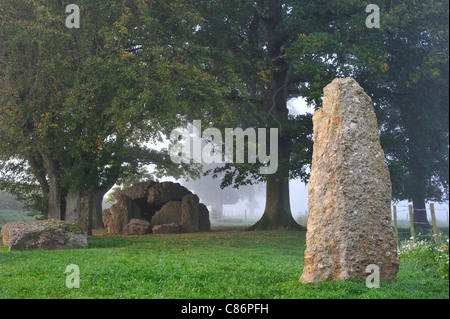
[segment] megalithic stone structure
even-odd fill
[[[365,273],[369,265],[378,265],[380,281],[396,281],[399,264],[395,237],[391,224],[391,182],[383,151],[381,147],[376,116],[370,98],[353,78],[340,78],[335,80],[324,88],[323,108],[316,111],[313,117],[314,133],[314,143],[310,182],[308,192],[308,203],[309,213],[306,238],[305,264],[300,281],[304,283],[312,283],[324,281],[349,280],[365,280],[370,273]]]

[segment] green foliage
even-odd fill
[[[386,3],[382,12],[381,30],[383,37],[383,51],[378,58],[381,63],[383,77],[379,78],[379,73],[373,75],[360,73],[362,84],[373,98],[380,126],[382,145],[385,151],[393,185],[393,197],[397,200],[413,200],[420,199],[440,202],[448,200],[449,182],[448,163],[449,128],[448,37],[449,33],[448,14],[448,1],[396,1]]]
[[[27,211],[30,216],[35,216],[41,218],[47,216],[47,202],[43,195],[39,185],[36,184],[32,175],[27,171],[27,167],[25,161],[20,161],[13,159],[4,162],[0,161],[0,181],[0,190],[6,192],[9,196],[13,196],[20,204],[21,209]]]
[[[435,276],[440,277],[443,279],[449,279],[449,241],[448,236],[445,236],[441,233],[429,239],[419,240],[411,238],[402,242],[398,252],[400,261],[406,260],[416,262],[426,276]]]
[[[196,115],[223,109],[221,95],[227,90],[227,72],[217,71],[208,58],[208,48],[196,42],[194,28],[201,22],[189,2],[173,1],[80,1],[76,4],[81,8],[82,28],[68,30],[65,25],[65,3],[48,0],[24,1],[5,0],[2,4],[0,38],[2,45],[0,56],[2,67],[0,74],[0,141],[3,147],[0,153],[2,169],[12,178],[1,180],[5,187],[14,188],[10,184],[21,183],[31,188],[39,183],[44,197],[48,197],[51,182],[63,188],[62,195],[69,189],[82,190],[97,189],[129,174],[137,174],[141,165],[156,164],[159,170],[178,177],[189,173],[196,168],[173,165],[166,150],[158,152],[141,146],[145,143],[159,141],[175,127],[185,123]],[[18,172],[11,164],[18,160],[22,170]]]
[[[65,193],[69,189],[94,189],[129,176],[139,176],[140,170],[145,164],[154,164],[164,173],[180,176],[192,173],[188,166],[173,165],[168,159],[167,152],[156,152],[142,147],[143,143],[156,143],[178,126],[202,117],[205,126],[224,127],[279,127],[279,179],[299,178],[307,182],[312,150],[312,125],[310,116],[288,116],[286,100],[300,95],[317,108],[321,106],[322,90],[334,77],[353,76],[373,99],[379,122],[383,147],[392,177],[393,195],[396,200],[418,198],[439,201],[448,199],[448,1],[380,1],[381,29],[368,29],[365,25],[366,3],[354,0],[220,1],[146,1],[116,0],[98,1],[80,0],[82,28],[68,30],[64,24],[67,1],[39,0],[3,0],[0,12],[0,144],[0,164],[3,175],[0,186],[24,198],[28,190],[33,189],[33,197],[27,201],[37,203],[37,210],[46,211],[41,199],[48,197],[48,175],[54,174]],[[227,164],[214,173],[226,172],[221,185],[235,187],[266,179],[258,173],[258,164]]]

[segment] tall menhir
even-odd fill
[[[308,201],[309,215],[308,219],[305,258],[305,266],[300,281],[306,283],[342,280],[363,280],[367,277],[366,268],[370,265],[378,265],[380,273],[380,281],[396,281],[399,264],[397,256],[395,236],[391,226],[391,201],[392,193],[389,173],[380,143],[377,121],[370,98],[353,78],[335,79],[336,80],[324,88],[323,108],[315,112],[313,117],[314,131],[314,144],[310,183],[308,191]]]

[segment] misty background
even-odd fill
[[[165,177],[159,181],[167,181],[178,182],[200,197],[200,201],[205,203],[210,211],[212,219],[217,218],[217,210],[222,212],[221,218],[240,219],[250,222],[256,222],[262,216],[265,206],[266,197],[265,183],[260,183],[235,189],[228,187],[224,189],[220,189],[220,178],[214,179],[210,176],[202,177],[194,181],[177,180],[172,177]],[[290,180],[290,197],[291,211],[293,216],[297,221],[302,220],[303,225],[306,221],[306,217],[308,213],[308,184],[303,183],[300,179]],[[314,112],[313,107],[309,107],[304,99],[300,98],[288,100],[288,108],[291,115],[305,114]],[[442,203],[435,203],[435,211],[437,220],[448,225],[449,221],[449,201]],[[406,201],[402,201],[397,203],[391,203],[397,206],[397,215],[399,220],[409,220],[408,204],[413,204]],[[167,139],[165,142],[154,145],[148,145],[149,147],[158,149],[169,147],[169,142]],[[112,204],[104,202],[108,197],[109,193],[107,193],[104,198],[103,209],[108,207]],[[429,202],[426,206],[429,223],[431,221]],[[6,222],[6,219],[2,217],[0,211],[0,226]],[[146,167],[150,174],[155,169],[151,166]],[[114,190],[113,186],[110,192]],[[8,206],[7,202],[4,206]]]
[[[262,216],[265,206],[265,183],[260,183],[254,186],[254,194],[251,200],[246,199],[244,193],[243,198],[232,204],[223,203],[223,216],[230,218],[246,218],[250,220],[257,220]],[[294,219],[307,215],[308,209],[308,184],[303,183],[300,179],[290,180],[290,197],[291,211]],[[294,116],[299,114],[314,113],[314,108],[307,105],[306,101],[302,98],[295,98],[288,101],[288,105],[289,113]],[[441,222],[449,223],[449,201],[442,203],[434,203],[435,209],[436,219]],[[211,181],[211,177],[200,177],[196,182],[204,184],[204,188],[208,189],[210,193],[221,194],[230,190],[221,190],[219,186],[220,181]],[[397,206],[397,215],[399,220],[409,220],[408,204],[413,204],[406,201],[402,201],[397,203],[391,203]],[[179,182],[185,186],[194,193],[198,193],[195,188],[191,187],[182,180],[178,180],[168,177],[160,181],[168,181]],[[431,222],[429,203],[427,203],[427,209],[428,221]],[[168,143],[163,143],[158,147],[168,147]],[[206,201],[199,193],[200,201]],[[210,211],[214,209],[211,205],[207,205]],[[237,190],[238,193],[242,191],[242,187]]]

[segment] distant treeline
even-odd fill
[[[13,195],[5,193],[0,191],[0,210],[8,209],[13,210],[19,210],[19,211],[23,209],[23,204],[16,199]]]

